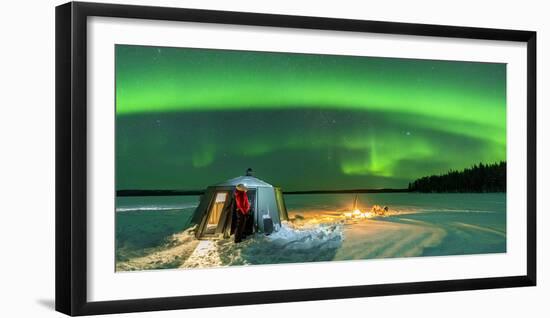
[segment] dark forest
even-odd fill
[[[480,163],[472,166],[461,171],[452,170],[444,174],[428,176],[420,178],[409,184],[408,189],[412,192],[477,192],[481,193],[488,192],[506,192],[506,162],[502,161],[497,163],[487,164]]]

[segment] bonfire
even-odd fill
[[[354,200],[353,207],[351,211],[352,212],[345,212],[343,213],[344,217],[351,219],[358,219],[371,218],[375,216],[383,216],[387,215],[388,211],[389,210],[387,206],[382,207],[382,206],[376,204],[372,206],[370,211],[361,211],[358,207],[358,196],[356,195]]]

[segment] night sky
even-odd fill
[[[407,187],[408,182],[422,176],[464,168],[480,162],[489,163],[506,159],[506,64],[322,55],[116,45],[116,189],[199,189],[242,174],[249,167],[254,169],[257,176],[288,191],[296,190]]]

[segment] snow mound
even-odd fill
[[[343,233],[343,224],[339,223],[319,224],[302,226],[298,226],[292,223],[284,222],[280,230],[270,235],[257,234],[238,244],[234,244],[231,240],[222,240],[217,242],[218,252],[223,265],[240,265],[263,264],[290,263],[320,261],[328,261],[333,259],[344,238]]]

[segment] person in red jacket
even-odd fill
[[[236,223],[235,234],[235,238],[234,242],[237,243],[241,242],[243,238],[243,234],[250,212],[250,203],[248,199],[247,193],[247,187],[243,184],[237,184],[236,190],[234,194],[235,202]]]

